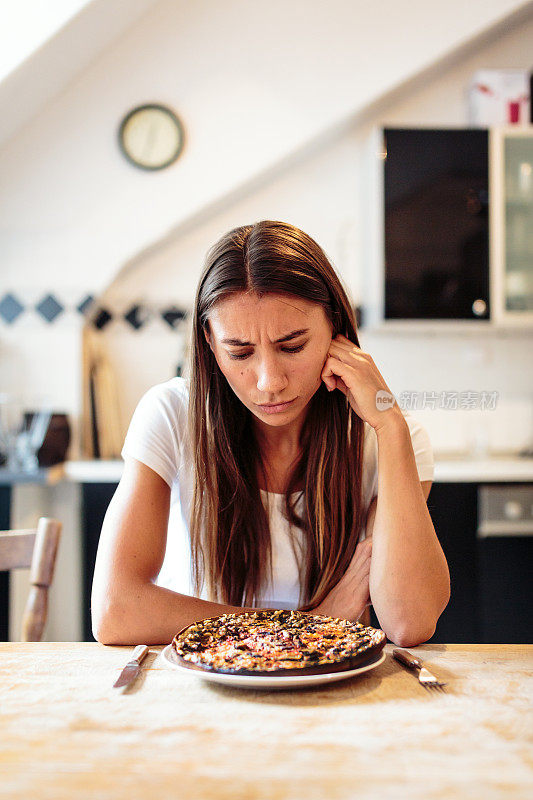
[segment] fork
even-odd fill
[[[433,689],[444,692],[444,688],[447,684],[439,680],[424,667],[422,661],[411,654],[407,651],[399,649],[393,649],[392,654],[394,658],[409,668],[419,670],[418,677],[419,683],[429,690]]]

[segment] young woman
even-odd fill
[[[426,505],[433,475],[432,449],[425,429],[398,406],[370,355],[360,349],[353,310],[339,279],[320,246],[304,232],[283,222],[264,221],[227,232],[210,250],[195,296],[189,379],[177,377],[151,388],[142,398],[132,418],[122,453],[125,463],[123,476],[106,514],[99,543],[92,592],[93,633],[102,644],[168,643],[181,627],[207,617],[256,608],[292,608],[367,622],[363,613],[371,602],[387,638],[402,646],[413,646],[430,638],[450,596],[449,571]]]

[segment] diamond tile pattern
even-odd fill
[[[52,323],[57,317],[68,309],[72,311],[77,311],[98,329],[103,329],[114,317],[113,312],[97,304],[94,296],[90,294],[85,295],[78,305],[71,305],[70,301],[62,304],[54,294],[50,293],[44,295],[40,301],[34,306],[33,302],[21,302],[13,293],[9,292],[0,297],[0,317],[6,324],[11,324],[26,310],[33,308],[48,323]],[[174,305],[161,308],[156,308],[139,303],[135,303],[124,314],[119,316],[136,330],[140,330],[157,314],[166,322],[171,329],[177,329],[182,321],[188,317],[190,310]]]
[[[77,307],[78,312],[83,315],[87,315],[88,312],[94,302],[94,297],[91,295],[87,295],[85,298]]]
[[[113,318],[111,313],[104,308],[100,308],[93,322],[94,326],[100,330],[104,328]]]
[[[0,316],[9,324],[13,323],[22,312],[24,308],[14,295],[9,293],[4,296],[0,302]]]
[[[36,309],[46,321],[51,322],[65,309],[56,299],[53,295],[50,294],[43,298],[40,303],[36,305]]]
[[[176,306],[172,306],[167,309],[165,309],[161,312],[161,316],[166,323],[172,328],[176,328],[182,320],[186,317],[187,313],[185,310],[177,308]]]
[[[124,319],[133,327],[138,330],[140,328],[148,321],[151,315],[148,308],[138,304],[131,307],[128,312],[124,315]]]

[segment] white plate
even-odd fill
[[[253,676],[212,672],[192,669],[183,666],[177,661],[171,643],[163,649],[162,654],[167,663],[174,668],[186,673],[196,675],[209,681],[239,687],[259,689],[263,688],[268,689],[305,687],[325,683],[331,683],[353,677],[378,667],[385,659],[385,652],[382,650],[375,660],[354,669],[344,671],[311,675],[293,676]]]

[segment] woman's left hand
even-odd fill
[[[338,389],[344,393],[356,414],[373,427],[376,431],[401,413],[394,397],[376,366],[371,356],[343,335],[339,334],[331,342],[321,376],[329,391]]]

